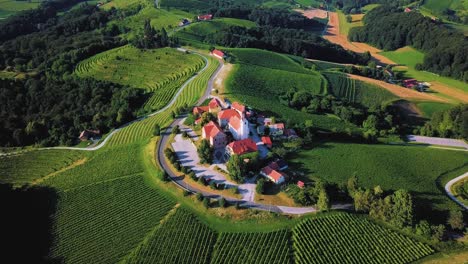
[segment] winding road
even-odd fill
[[[445,186],[445,190],[447,194],[450,198],[451,199],[462,207],[466,210],[468,210],[468,206],[466,205],[455,197],[455,196],[452,192],[452,186],[459,181],[464,180],[462,179],[468,178],[468,172],[464,174],[455,178],[448,182]]]

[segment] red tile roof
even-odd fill
[[[228,147],[232,149],[233,153],[237,155],[242,155],[247,153],[254,152],[258,150],[257,146],[253,140],[249,138],[246,139],[232,142],[229,145],[228,143]]]
[[[273,169],[269,166],[262,168],[262,173],[273,179],[276,183],[277,182],[282,178],[280,177],[285,177],[285,175],[283,173]]]
[[[305,186],[304,182],[300,181],[298,181],[297,184],[298,187],[303,188]]]
[[[229,123],[234,129],[238,131],[241,127],[242,121],[238,116],[235,116],[230,119],[229,118]]]
[[[209,107],[207,106],[197,106],[193,108],[193,114],[196,115],[201,114],[205,112],[208,112],[209,111]]]
[[[262,136],[264,137],[261,137],[261,141],[266,145],[269,147],[273,146],[272,145],[272,142],[270,137],[266,136]]]
[[[212,121],[211,121],[203,127],[204,134],[209,138],[213,138],[217,136],[219,133],[223,133],[222,131],[217,124]]]
[[[200,20],[211,20],[213,16],[212,14],[206,14],[204,15],[199,15],[198,18]]]
[[[280,130],[280,129],[283,130],[284,130],[285,126],[284,123],[278,123],[271,125],[268,127],[272,128]]]
[[[214,50],[211,52],[212,54],[217,56],[221,58],[223,58],[225,56],[224,52],[214,49],[216,50]]]
[[[213,98],[209,103],[209,109],[214,109],[220,107],[221,107],[221,106],[217,99],[215,98]]]
[[[218,113],[218,118],[221,119],[229,119],[236,116],[236,117],[240,117],[238,112],[233,109],[225,109],[227,110],[223,110]]]
[[[247,108],[243,105],[237,102],[233,102],[235,103],[232,103],[232,108],[239,111],[240,112],[244,113],[246,109]]]

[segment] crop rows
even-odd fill
[[[358,102],[355,80],[347,77],[346,75],[339,73],[333,73],[329,72],[325,74],[325,75],[329,81],[331,88],[332,93],[336,96],[340,98],[345,99],[350,102],[354,103]]]
[[[52,219],[55,224],[53,232],[55,239],[50,255],[51,259],[61,259],[66,263],[115,263],[137,246],[149,231],[159,224],[160,220],[174,207],[175,203],[159,194],[155,189],[148,187],[145,183],[142,175],[136,175],[132,177],[120,179],[116,181],[100,183],[81,188],[60,193],[58,205],[58,210]]]
[[[211,263],[240,263],[244,264],[251,263],[259,264],[264,263],[291,263],[289,242],[290,234],[288,230],[265,233],[222,233],[218,239],[218,241],[215,246],[214,253]]]
[[[8,156],[0,156],[0,182],[17,183],[21,184],[30,182],[33,180],[46,176],[70,165],[77,160],[83,157],[83,152],[66,150],[45,150],[41,151],[32,151],[21,154]]]
[[[433,253],[433,250],[428,246],[422,243],[418,242],[398,233],[382,227],[366,219],[356,216],[348,214],[339,214],[316,219],[309,219],[302,222],[293,229],[294,253],[296,263],[408,263]]]
[[[155,124],[159,124],[162,127],[166,126],[171,120],[171,111],[186,104],[189,105],[194,105],[199,97],[203,94],[207,86],[209,80],[216,70],[219,64],[218,61],[210,57],[208,67],[186,86],[172,106],[161,113],[150,117],[148,117],[141,121],[133,123],[115,134],[112,139],[109,140],[109,145],[111,146],[140,141],[143,139],[151,137],[152,131]]]
[[[171,216],[161,224],[151,236],[126,259],[125,263],[161,263],[165,264],[172,263],[185,263],[189,264],[204,263],[208,263],[214,245],[216,241],[216,233],[210,229],[207,225],[200,223],[198,219],[192,214],[182,209],[177,209],[174,215]]]
[[[81,77],[86,77],[94,70],[98,67],[102,67],[104,66],[106,61],[111,57],[116,56],[123,53],[128,49],[129,49],[129,46],[123,46],[104,52],[100,53],[79,63],[76,68],[75,71],[76,74]]]

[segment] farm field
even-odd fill
[[[288,67],[295,62],[286,59],[281,55],[277,58],[266,57],[270,60],[277,63],[272,63],[274,69],[257,65],[266,65],[267,61],[251,59],[248,63],[255,63],[255,65],[242,63],[243,57],[241,50],[231,50],[235,57],[240,57],[239,63],[235,65],[231,75],[228,78],[226,82],[226,93],[220,96],[226,96],[233,101],[239,101],[255,108],[268,114],[275,115],[286,121],[299,122],[306,120],[310,120],[321,129],[328,130],[337,129],[335,130],[343,131],[347,128],[354,130],[358,129],[355,126],[345,123],[339,119],[322,115],[314,115],[298,111],[280,103],[279,96],[294,88],[298,90],[308,91],[315,94],[327,94],[326,82],[318,72],[308,70],[309,73],[297,73],[304,70],[296,67],[298,66],[290,66],[293,71],[279,70]],[[267,97],[259,97],[258,94],[270,95]]]
[[[130,255],[125,258],[124,263],[186,263],[190,264],[195,263],[208,263],[212,253],[213,247],[216,241],[216,233],[207,226],[199,221],[195,216],[184,209],[176,208],[174,214],[169,213],[163,221],[161,225],[157,226],[154,231],[150,233],[140,245]]]
[[[443,184],[441,177],[445,179],[453,178],[462,174],[468,170],[468,153],[417,146],[375,145],[344,143],[318,143],[313,149],[299,152],[295,157],[290,160],[290,166],[299,171],[303,172],[310,177],[317,177],[332,183],[343,183],[355,174],[363,187],[372,187],[379,185],[385,190],[396,190],[402,188],[415,193],[418,205],[432,211],[430,218],[439,222],[448,209],[457,206],[445,194],[443,190],[437,185],[439,180]],[[425,214],[422,211],[418,213]]]
[[[8,0],[0,0],[0,20],[8,17],[22,11],[32,9],[38,7],[41,2],[44,2],[41,0],[24,1]]]
[[[162,0],[161,3],[161,7],[165,9],[170,9],[174,8],[177,9],[186,9],[196,11],[201,10],[205,10],[209,8],[210,8],[210,6],[208,2],[201,0]]]
[[[382,103],[394,100],[399,98],[388,91],[379,87],[357,80],[350,78],[348,78],[345,74],[332,72],[325,72],[324,75],[327,79],[329,83],[329,88],[331,93],[336,96],[340,98],[346,99],[352,103],[359,103],[369,108],[374,107],[379,107]]]
[[[41,151],[31,151],[26,154],[28,155],[21,154],[6,156],[0,156],[0,183],[9,183],[17,185],[22,185],[31,182],[35,180],[57,172],[71,165],[75,162],[85,157],[87,154],[79,151],[59,150],[45,150]]]
[[[424,117],[429,118],[436,112],[438,112],[446,110],[452,107],[452,105],[451,104],[432,102],[418,102],[420,103],[416,103],[417,107],[422,111]]]
[[[308,219],[297,225],[293,230],[293,244],[296,263],[347,263],[408,263],[435,252],[429,246],[406,237],[402,235],[384,228],[362,217],[346,214],[336,214],[313,219]]]
[[[347,18],[346,20],[347,15],[340,11],[338,11],[340,27],[340,34],[342,34],[346,36],[348,36],[350,28],[356,27],[363,26],[362,20],[364,16],[364,14],[357,14],[351,15],[352,19],[352,21],[351,23],[347,22]]]
[[[424,54],[410,47],[405,47],[395,51],[383,52],[380,54],[404,66],[400,66],[395,68],[397,70],[403,71],[408,78],[414,78],[423,81],[429,82],[433,85],[429,88],[434,91],[441,97],[449,99],[454,103],[463,102],[468,102],[468,85],[460,81],[446,77],[440,76],[429,72],[416,70],[415,65],[422,62],[424,58]]]
[[[215,246],[213,256],[211,263],[214,264],[231,263],[235,264],[250,263],[291,263],[289,243],[290,232],[286,230],[281,231],[264,233],[221,233]]]
[[[145,105],[145,109],[153,111],[161,108],[167,104],[173,97],[177,90],[181,85],[204,65],[204,61],[199,55],[191,54],[185,54],[174,49],[168,48],[149,50],[140,50],[131,46],[125,46],[101,53],[81,62],[76,68],[75,73],[80,77],[89,77],[113,82],[137,88],[145,89],[147,92],[151,93],[151,97]]]
[[[468,2],[464,0],[447,0],[443,1],[433,0],[425,0],[423,5],[421,7],[435,14],[439,14],[441,13],[446,9],[450,9],[455,11],[457,15],[461,16],[465,16],[468,15]]]

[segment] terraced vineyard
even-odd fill
[[[149,236],[124,262],[127,263],[160,263],[164,264],[171,263],[183,263],[192,264],[201,263],[208,263],[211,255],[212,249],[216,241],[216,233],[210,229],[207,225],[200,223],[198,219],[192,214],[183,209],[178,208],[173,216],[171,215],[153,232]]]
[[[435,251],[427,245],[413,240],[407,237],[373,223],[366,219],[358,216],[347,214],[338,214],[323,217],[316,219],[309,219],[302,222],[293,229],[294,253],[296,263],[380,263],[409,263],[431,254]]]
[[[266,233],[222,233],[219,238],[215,246],[214,253],[211,263],[238,263],[242,264],[253,263],[291,263],[289,242],[290,234],[288,230],[279,231]]]
[[[147,186],[144,182],[142,174],[128,178],[124,178],[114,181],[97,183],[81,188],[59,193],[58,210],[53,218],[55,224],[54,233],[55,241],[50,254],[51,259],[60,259],[67,263],[116,263],[138,245],[148,232],[155,227],[164,216],[174,207],[175,203],[159,194],[159,192]]]
[[[152,50],[140,50],[128,45],[104,52],[83,61],[77,65],[75,72],[79,77],[89,77],[102,80],[105,80],[137,88],[143,89],[152,94],[151,98],[147,101],[144,107],[149,111],[153,111],[161,108],[170,101],[182,83],[189,79],[192,75],[203,67],[204,61],[199,55],[193,54],[185,54],[174,49],[167,48]]]
[[[345,99],[349,102],[354,103],[359,103],[365,106],[370,107],[378,107],[384,102],[393,100],[397,98],[397,97],[388,91],[382,88],[356,80],[349,78],[344,74],[340,72],[327,71],[323,73],[329,83],[329,92],[339,98]]]
[[[215,58],[208,57],[209,64],[205,70],[194,78],[184,89],[171,107],[161,113],[147,118],[139,122],[136,122],[126,127],[117,133],[109,140],[108,144],[111,146],[126,144],[133,142],[137,142],[150,137],[155,124],[158,123],[162,128],[171,121],[171,113],[175,108],[183,106],[184,104],[191,105],[195,104],[197,99],[202,95],[208,85],[208,81],[218,67],[219,63]]]
[[[23,154],[19,154],[8,156],[0,156],[0,183],[9,183],[22,184],[29,183],[34,180],[45,176],[51,174],[72,164],[79,159],[84,157],[85,153],[79,151],[59,150],[43,150],[41,151],[33,151]]]

